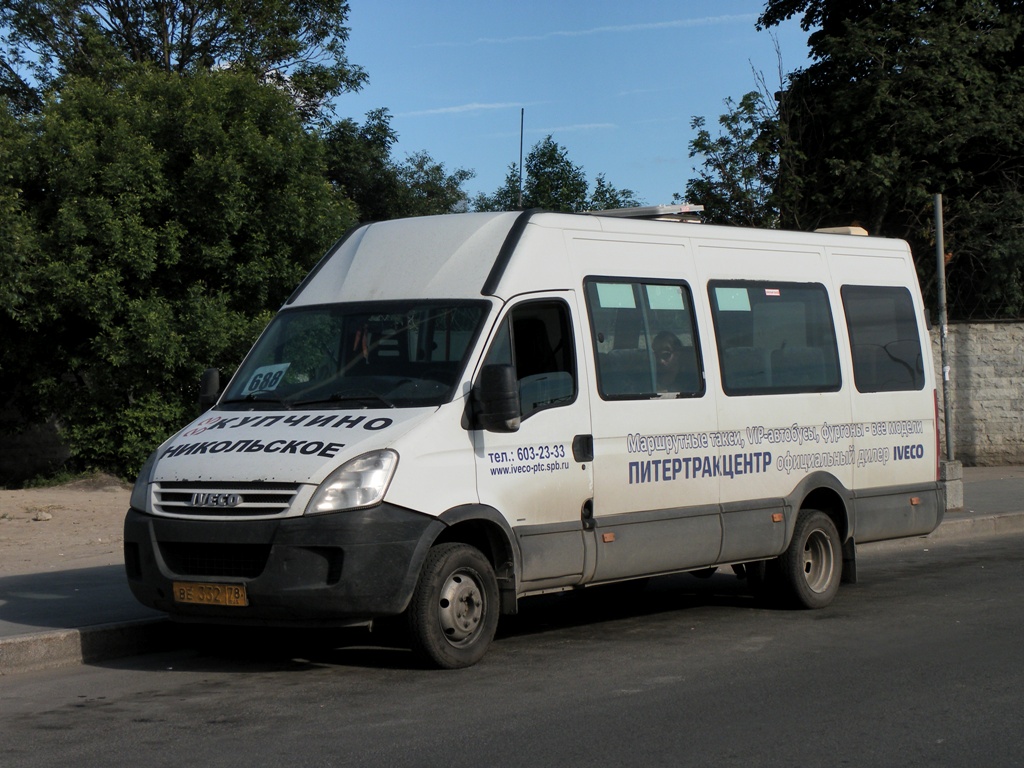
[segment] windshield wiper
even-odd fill
[[[264,403],[268,404],[279,405],[283,408],[289,410],[293,407],[290,403],[277,396],[266,396],[266,391],[259,391],[247,394],[243,397],[230,399],[221,401],[220,405],[232,404],[255,403]]]
[[[395,404],[380,394],[367,390],[351,390],[342,392],[336,392],[325,398],[321,398],[312,400],[301,401],[294,403],[294,407],[298,407],[321,404],[366,401],[374,401],[382,404],[388,408],[396,408]]]

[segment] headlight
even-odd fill
[[[381,450],[362,455],[348,462],[327,477],[317,490],[306,509],[305,515],[314,515],[372,506],[380,502],[386,492],[398,461],[398,454],[390,450]]]
[[[159,453],[159,449],[151,454],[143,465],[135,482],[130,498],[130,504],[131,508],[143,512],[148,512],[149,492],[149,487],[151,478]]]

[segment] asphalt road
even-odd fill
[[[858,584],[843,587],[833,606],[816,612],[761,608],[743,593],[742,583],[725,574],[703,581],[685,575],[652,582],[640,595],[611,591],[524,600],[521,616],[503,624],[498,639],[479,666],[451,673],[417,669],[406,651],[366,645],[362,634],[304,642],[293,636],[251,631],[225,634],[177,652],[0,678],[0,762],[4,767],[145,765],[462,766],[589,766],[658,765],[701,766],[1012,766],[1024,763],[1024,665],[1020,640],[1024,626],[1024,533],[996,537],[930,540],[861,547]]]

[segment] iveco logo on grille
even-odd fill
[[[238,494],[216,493],[196,493],[191,496],[190,505],[194,507],[234,507],[242,502],[242,497]]]

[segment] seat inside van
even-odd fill
[[[723,351],[723,379],[727,388],[741,390],[756,389],[768,387],[771,383],[771,372],[769,361],[768,351],[761,348],[749,346],[726,347]]]

